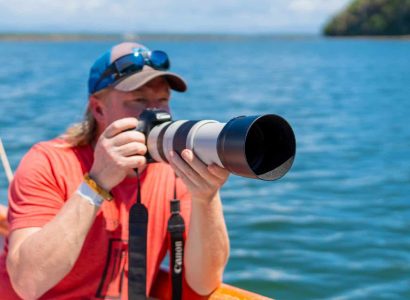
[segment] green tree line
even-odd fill
[[[323,30],[324,35],[335,36],[382,35],[410,35],[410,0],[355,0],[344,10],[331,19],[325,26]]]

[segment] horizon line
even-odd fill
[[[322,36],[321,34],[313,33],[253,33],[207,32],[145,32],[137,33],[83,32],[0,32],[0,41],[8,40],[13,41],[26,40],[47,41],[63,41],[102,40],[123,40],[127,41],[132,40],[153,39],[178,40],[187,40],[204,39],[217,40],[265,38],[297,39],[302,38],[317,38]]]

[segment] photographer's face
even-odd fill
[[[139,89],[129,92],[124,92],[112,89],[108,92],[101,103],[101,117],[99,121],[102,130],[116,120],[127,117],[134,117],[138,118],[142,111],[148,108],[158,108],[169,112],[170,89],[166,79],[159,77],[150,81]]]

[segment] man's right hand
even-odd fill
[[[94,162],[89,173],[91,178],[99,185],[107,191],[109,191],[123,180],[134,169],[144,167],[146,163],[145,155],[147,151],[144,134],[135,130],[139,121],[135,118],[124,118],[114,122],[107,127],[100,136],[95,146],[94,153]]]

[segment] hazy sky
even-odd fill
[[[325,22],[336,12],[348,4],[351,0],[212,0],[147,0],[143,1],[139,0],[0,0],[0,32],[20,31],[41,32],[111,32],[130,33],[153,32],[197,32],[214,33],[218,32],[229,33],[318,33]]]

